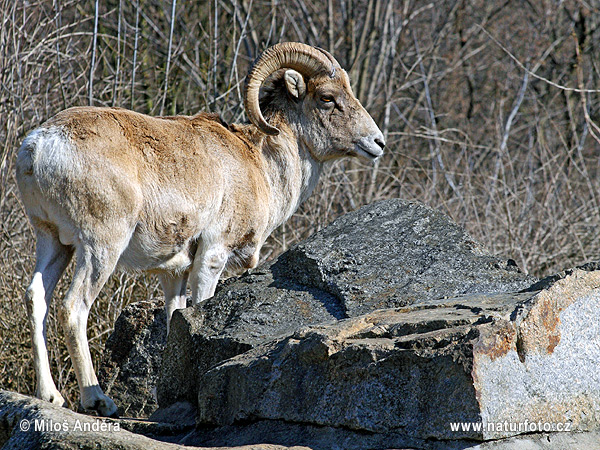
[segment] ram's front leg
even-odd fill
[[[177,309],[181,309],[186,307],[186,290],[188,277],[188,273],[177,275],[165,273],[158,276],[164,293],[165,301],[165,309],[167,320],[167,335],[170,330],[170,323],[173,313]]]
[[[230,254],[222,244],[215,244],[211,245],[200,245],[195,257],[190,275],[190,281],[192,293],[192,304],[195,305],[204,300],[213,296],[219,279],[225,267]]]

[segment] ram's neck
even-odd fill
[[[271,195],[270,208],[270,229],[274,229],[286,221],[310,195],[317,184],[322,168],[322,163],[317,162],[311,155],[305,144],[298,138],[299,132],[285,123],[279,123],[280,134],[276,136],[265,137],[262,142],[262,154],[264,158],[267,178],[270,188]]]

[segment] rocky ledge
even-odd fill
[[[600,448],[600,376],[595,366],[600,356],[600,272],[594,263],[538,281],[520,272],[513,261],[492,256],[445,216],[418,203],[395,200],[376,203],[343,217],[272,262],[240,278],[222,283],[216,295],[199,306],[176,312],[167,344],[161,325],[165,318],[158,300],[128,306],[116,325],[101,371],[102,382],[125,414],[152,415],[150,421],[124,420],[109,422],[120,426],[120,433],[93,435],[98,448],[172,448],[168,442],[207,448],[288,448],[298,444],[313,449],[518,449]],[[40,416],[55,420],[98,420],[4,391],[0,400],[0,442],[7,448],[61,448],[43,444],[62,442],[54,431],[41,432],[40,437],[19,428],[20,419]],[[82,449],[91,438],[89,434],[81,436]],[[37,443],[28,447],[19,446],[22,439]],[[65,442],[78,442],[74,433]]]
[[[386,309],[331,324],[307,327],[288,336],[265,343],[217,365],[201,375],[198,381],[197,422],[201,425],[226,425],[263,420],[274,420],[346,429],[357,432],[387,434],[395,445],[414,445],[414,441],[401,439],[407,437],[424,442],[429,439],[453,441],[458,439],[491,440],[535,431],[533,423],[566,424],[569,430],[594,431],[600,422],[600,375],[593,362],[600,356],[600,272],[576,271],[542,292],[467,295],[460,298],[432,300],[404,308]],[[454,430],[451,424],[470,423],[472,428]]]

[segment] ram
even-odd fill
[[[77,107],[62,111],[25,137],[17,158],[17,178],[22,200],[36,234],[36,265],[25,298],[31,329],[38,398],[58,404],[65,403],[51,376],[46,344],[46,320],[53,290],[74,254],[76,259],[73,279],[65,296],[56,307],[79,386],[82,407],[108,417],[117,413],[116,404],[98,387],[86,336],[88,314],[96,296],[116,267],[158,274],[164,293],[168,322],[175,309],[185,307],[186,289],[189,280],[193,305],[213,295],[218,280],[225,268],[242,270],[257,266],[260,248],[274,229],[287,220],[312,191],[326,162],[353,155],[372,160],[383,154],[384,138],[376,124],[352,93],[347,74],[328,52],[299,43],[284,43],[268,48],[252,65],[246,80],[243,103],[251,125],[228,125],[212,114],[200,113],[194,116],[152,117],[124,109],[100,107]]]

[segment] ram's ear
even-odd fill
[[[298,72],[290,69],[285,72],[284,77],[285,83],[289,94],[295,99],[300,100],[304,98],[306,91],[306,86],[302,75]]]

